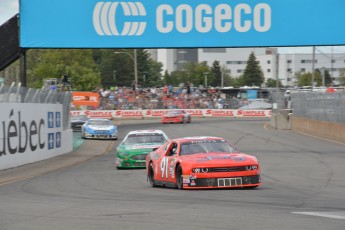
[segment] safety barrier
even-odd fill
[[[167,109],[156,110],[77,110],[69,112],[72,116],[79,115],[85,115],[91,118],[96,118],[119,119],[128,119],[159,118],[170,111],[172,111]],[[248,117],[271,117],[272,111],[270,110],[241,110],[219,109],[185,109],[184,111],[188,113],[193,117],[235,117],[239,118]]]

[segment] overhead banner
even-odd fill
[[[125,1],[73,0],[20,0],[20,46],[24,48],[165,48],[194,47],[243,47],[266,46],[298,46],[321,45],[345,45],[345,30],[341,29],[345,20],[345,0],[290,0],[286,1],[276,0],[153,0]]]

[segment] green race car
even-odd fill
[[[156,149],[169,140],[168,136],[161,130],[137,130],[135,131],[130,131],[119,145],[116,151],[116,166],[118,169],[133,168],[146,168],[146,157],[148,153]]]

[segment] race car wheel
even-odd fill
[[[148,178],[149,182],[152,187],[155,187],[154,178],[154,174],[153,163],[151,162],[149,166],[148,173]]]
[[[244,189],[251,190],[251,189],[255,189],[259,186],[247,186],[245,187],[244,188]]]
[[[183,189],[183,182],[182,171],[182,167],[179,165],[176,171],[176,184],[178,189]]]

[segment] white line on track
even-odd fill
[[[324,217],[336,219],[341,219],[345,220],[345,212],[293,212],[291,213],[298,214],[313,216]]]

